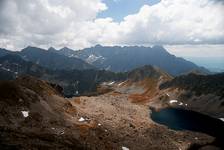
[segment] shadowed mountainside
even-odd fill
[[[41,66],[32,62],[26,61],[22,59],[20,55],[14,54],[11,54],[0,57],[0,80],[11,80],[16,78],[17,77],[25,75],[29,75],[48,81],[59,85],[63,88],[63,92],[65,96],[83,95],[96,94],[97,94],[97,88],[99,84],[105,81],[118,81],[125,80],[127,75],[125,74],[127,73],[114,73],[109,71],[99,70],[51,70]]]
[[[196,95],[208,94],[213,93],[221,98],[224,98],[224,73],[217,74],[213,75],[199,75],[191,73],[191,74],[177,77],[172,80],[160,85],[160,89],[163,89],[173,87],[177,87],[181,89],[189,90],[190,91],[194,91]]]
[[[118,46],[110,47],[98,45],[94,47],[88,48],[78,51],[73,51],[66,47],[62,49],[54,52],[67,56],[79,58],[101,69],[112,70],[110,71],[120,72],[129,71],[135,68],[141,67],[147,65],[157,66],[172,75],[179,75],[194,70],[198,70],[204,73],[209,73],[209,71],[202,67],[199,67],[193,63],[182,58],[177,57],[168,53],[166,49],[161,46],[146,47],[132,46],[129,47],[127,46],[122,47]]]
[[[51,86],[46,82],[29,77],[24,77],[13,81],[0,81],[0,130],[1,134],[0,139],[0,145],[1,149],[68,149],[82,149],[80,142],[76,138],[78,133],[72,135],[77,129],[73,128],[71,123],[67,122],[65,115],[69,113],[70,115],[76,111],[69,102],[57,96],[59,93]],[[71,134],[64,135],[64,134],[68,129]]]

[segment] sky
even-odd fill
[[[159,0],[104,0],[101,2],[103,2],[107,5],[108,9],[102,12],[97,15],[98,18],[104,18],[109,17],[113,18],[114,21],[118,22],[123,21],[124,17],[125,17],[131,14],[137,13],[142,6],[145,5],[153,5],[161,1]]]
[[[145,46],[152,45],[163,45],[172,53],[178,56],[185,57],[195,57],[195,56],[216,58],[217,57],[224,57],[224,0],[0,0],[0,47],[12,50],[19,50],[29,45],[43,48],[47,48],[52,46],[56,48],[69,47],[75,50],[93,46],[97,44],[110,46],[117,45],[141,45]]]

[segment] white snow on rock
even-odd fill
[[[122,146],[122,150],[129,150],[129,148]]]
[[[184,103],[180,102],[179,105],[182,106],[183,104]]]
[[[224,118],[219,118],[220,120],[224,122]]]
[[[98,122],[98,126],[101,126],[100,122],[99,124]]]
[[[72,55],[69,55],[69,57],[74,57],[74,54],[70,54]]]
[[[101,56],[96,56],[93,54],[92,54],[86,59],[86,63],[87,62],[91,64],[101,58],[104,58]]]
[[[21,112],[25,118],[29,116],[29,111],[21,111]]]
[[[80,122],[84,122],[85,120],[85,118],[81,117],[80,118],[78,121]]]
[[[12,71],[10,69],[3,67],[2,68],[2,69],[9,72],[10,71]]]
[[[165,94],[169,97],[171,96],[167,93]]]
[[[104,69],[106,70],[110,70],[111,68],[111,66],[109,66]]]
[[[59,134],[63,135],[65,132],[63,131]]]
[[[170,100],[169,102],[170,104],[177,103],[179,101],[177,100]]]
[[[119,83],[118,86],[120,86],[124,84],[125,82],[126,81]]]
[[[111,82],[107,85],[112,85],[116,82],[112,81],[114,82]]]

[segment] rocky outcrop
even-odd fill
[[[162,97],[166,97],[166,100],[161,103],[165,103],[169,104],[169,100],[171,99],[175,99],[182,103],[184,103],[187,105],[186,109],[190,109],[199,112],[218,118],[223,118],[224,116],[224,75],[222,72],[221,74],[209,75],[201,75],[193,74],[185,75],[178,77],[175,78],[160,85],[160,93],[164,93]],[[170,106],[181,107],[179,103],[175,103],[177,104],[173,104]],[[167,92],[168,94],[170,96],[167,96]]]

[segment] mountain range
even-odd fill
[[[88,48],[81,50],[76,51],[65,47],[59,50],[57,50],[52,47],[47,50],[35,47],[27,47],[18,52],[14,52],[4,49],[0,49],[0,56],[12,53],[20,55],[23,59],[35,63],[52,70],[77,70],[94,69],[107,70],[115,72],[123,72],[130,71],[133,69],[147,65],[157,66],[158,67],[172,75],[176,76],[196,70],[202,73],[210,73],[207,69],[198,66],[193,63],[182,58],[177,57],[169,53],[164,47],[160,46],[146,47],[132,46],[128,47],[126,46],[122,47],[118,46],[111,47],[105,46],[97,45],[94,47]]]
[[[178,58],[168,53],[162,46],[146,47],[117,47],[119,46],[111,47],[104,47],[100,45],[96,45],[95,47],[85,49],[77,51],[65,47],[59,50],[57,50],[52,47],[47,50],[35,47],[26,47],[20,51],[14,52],[4,49],[0,49],[0,79],[5,80],[14,79],[19,76],[30,75],[60,85],[63,89],[63,94],[66,96],[81,95],[92,92],[96,92],[98,84],[107,81],[118,81],[127,79],[133,69],[142,67],[146,65],[151,65],[155,67],[160,68],[169,74],[174,75],[174,76],[194,71],[200,73],[208,73],[208,71],[204,68],[199,67],[192,63],[181,58]],[[146,72],[153,69],[146,68]],[[142,74],[145,74],[144,70]]]
[[[96,45],[95,47],[88,48],[81,50],[77,51],[73,51],[73,50],[66,47],[61,49],[57,51],[57,50],[51,48],[50,50],[62,55],[68,56],[69,57],[73,57],[81,59],[91,64],[100,69],[111,70],[109,71],[120,72],[129,71],[135,68],[141,67],[145,65],[149,65],[156,66],[169,73],[170,74],[175,76],[189,72],[193,70],[197,70],[204,73],[210,73],[207,69],[198,66],[191,62],[179,57],[177,57],[169,53],[164,47],[160,46],[147,47],[139,46],[123,46],[125,47],[115,46],[111,47],[107,46]]]

